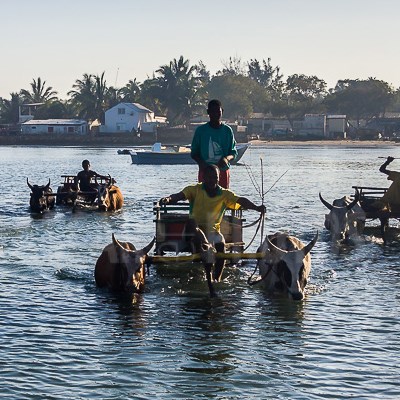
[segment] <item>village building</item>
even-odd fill
[[[105,112],[105,120],[104,125],[100,126],[100,133],[137,133],[142,132],[155,133],[158,124],[166,122],[165,118],[155,117],[154,112],[138,103],[119,103]]]
[[[339,139],[346,139],[347,121],[346,115],[306,114],[303,120],[294,122],[293,127],[295,134],[304,137]]]
[[[76,119],[54,119],[36,120],[32,119],[27,121],[20,124],[22,134],[79,134],[84,135],[88,133],[88,125],[87,121]]]

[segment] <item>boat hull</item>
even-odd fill
[[[132,163],[136,164],[145,165],[174,165],[195,164],[195,161],[191,157],[190,152],[164,152],[142,151],[135,152],[131,152]],[[238,155],[234,162],[230,163],[236,165],[250,145],[251,144],[245,144],[237,145]]]

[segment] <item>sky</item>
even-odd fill
[[[99,75],[104,72],[107,86],[124,87],[130,79],[142,82],[149,77],[160,67],[181,56],[193,65],[202,61],[213,76],[232,56],[244,61],[270,59],[273,66],[279,66],[284,79],[293,74],[303,74],[320,78],[331,88],[341,79],[366,79],[371,77],[385,81],[396,89],[400,87],[400,29],[398,21],[400,14],[400,1],[396,0],[220,0],[216,1],[168,0],[79,0],[0,0],[0,7],[2,39],[0,43],[0,97],[10,99],[10,93],[30,88],[30,83],[39,77],[55,90],[60,98],[65,99],[77,79],[81,79],[85,73]]]

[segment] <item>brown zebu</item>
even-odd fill
[[[143,290],[145,279],[145,263],[148,253],[151,249],[155,240],[154,238],[147,246],[140,250],[136,250],[135,246],[129,242],[119,242],[112,233],[112,243],[106,246],[102,252],[96,263],[94,275],[96,283],[99,287],[107,287],[116,291],[127,291],[131,289],[138,291]]]
[[[100,211],[116,211],[122,208],[124,202],[124,198],[120,189],[118,186],[114,185],[114,180],[110,178],[108,182],[109,183],[99,184],[98,189],[98,197],[97,195],[98,202],[98,206]]]

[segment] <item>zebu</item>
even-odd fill
[[[261,279],[264,286],[268,291],[273,292],[287,293],[293,300],[302,300],[304,297],[304,292],[311,269],[311,260],[310,251],[314,246],[318,238],[318,231],[312,241],[305,246],[298,238],[289,235],[285,233],[276,233],[272,235],[268,235],[258,251],[267,254],[263,259],[258,261],[258,266]]]
[[[35,184],[31,186],[27,177],[27,184],[31,191],[30,198],[30,205],[31,211],[41,213],[46,210],[53,209],[55,202],[55,196],[51,196],[52,190],[50,187],[50,178],[47,185],[42,185],[40,186]]]
[[[359,196],[357,192],[353,201],[349,196],[345,196],[339,199],[334,200],[332,204],[328,203],[319,192],[319,197],[322,203],[331,211],[325,215],[325,228],[331,232],[331,236],[333,240],[348,240],[349,238],[359,236],[363,232],[366,216],[359,202]]]
[[[116,211],[122,208],[124,202],[124,198],[120,189],[120,188],[114,185],[114,180],[110,178],[108,183],[98,185],[98,194],[97,199],[99,210],[104,211]]]
[[[99,287],[107,287],[115,291],[120,291],[124,292],[131,289],[138,291],[142,290],[145,282],[145,263],[148,253],[151,249],[155,241],[155,238],[146,246],[140,250],[136,250],[134,245],[129,242],[119,242],[112,233],[112,243],[106,246],[103,250],[96,263],[94,275],[96,283]]]

